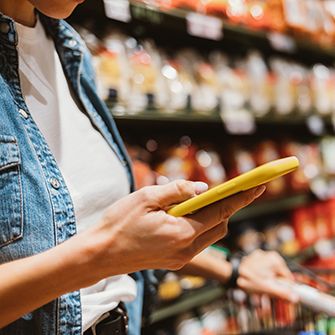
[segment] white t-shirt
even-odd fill
[[[23,94],[30,112],[46,140],[58,164],[70,192],[74,206],[78,230],[80,232],[97,223],[108,206],[123,196],[129,193],[129,182],[124,168],[116,155],[100,133],[93,127],[88,117],[82,113],[75,102],[63,71],[61,63],[52,40],[48,38],[40,22],[38,20],[36,26],[32,28],[16,24],[19,38],[18,48],[19,56],[19,72]],[[117,306],[120,301],[130,301],[136,297],[136,285],[133,279],[126,274],[105,279],[92,286],[81,290],[81,295],[83,318],[83,330],[89,328],[101,315]]]

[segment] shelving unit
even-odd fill
[[[333,59],[335,56],[335,48],[328,46],[324,46],[317,44],[314,42],[299,38],[294,38],[285,34],[280,34],[282,39],[286,40],[286,45],[290,44],[290,48],[275,46],[272,41],[273,36],[271,32],[267,32],[260,30],[247,28],[248,27],[231,23],[227,20],[222,20],[222,39],[234,40],[236,42],[246,42],[247,39],[250,45],[256,44],[258,47],[261,46],[267,49],[274,49],[278,52],[293,54],[301,54],[308,53],[310,57],[314,57],[322,59]],[[131,16],[133,21],[147,22],[153,25],[163,25],[165,26],[183,33],[187,33],[187,26],[186,17],[188,13],[187,11],[179,9],[166,10],[158,9],[153,6],[147,5],[134,1],[130,1],[130,10]]]
[[[292,257],[292,260],[298,263],[301,263],[318,255],[317,248],[317,244],[314,244],[304,249],[300,252],[296,256]],[[326,241],[326,242],[331,244],[334,248],[335,250],[335,238],[327,240]]]
[[[246,220],[252,220],[258,217],[263,216],[289,211],[290,210],[301,206],[306,205],[311,201],[313,195],[305,193],[307,194],[302,194],[290,195],[283,198],[268,200],[260,201],[250,205],[236,213],[230,220],[230,222],[236,222]]]
[[[210,114],[203,114],[190,111],[184,111],[176,112],[156,110],[150,110],[136,113],[112,114],[120,127],[132,127],[133,125],[150,126],[154,125],[163,128],[169,125],[176,126],[181,125],[194,126],[219,127],[228,133],[233,134],[225,125],[225,123],[219,113],[220,112],[214,112]],[[280,127],[281,128],[293,128],[301,130],[315,136],[321,136],[327,134],[334,134],[335,124],[330,116],[324,117],[315,117],[311,114],[307,116],[303,116],[298,114],[294,117],[290,116],[280,116],[270,113],[270,115],[263,117],[255,117],[255,130],[251,133],[255,133],[259,130],[266,128]],[[313,123],[318,122],[317,129],[313,128]]]
[[[249,49],[258,49],[267,61],[269,56],[278,55],[286,59],[292,59],[308,66],[317,63],[333,66],[335,58],[335,47],[320,46],[315,42],[287,35],[252,29],[244,26],[233,24],[227,20],[221,20],[222,37],[214,39],[190,35],[187,18],[189,11],[176,9],[172,10],[164,10],[132,0],[129,1],[130,21],[125,23],[110,18],[106,18],[102,1],[86,0],[84,12],[79,9],[71,19],[75,23],[86,18],[94,29],[95,33],[103,35],[104,29],[111,24],[118,26],[128,35],[139,39],[146,38],[153,38],[158,46],[164,46],[168,51],[190,46],[198,50],[207,52],[219,49],[230,55],[243,57]],[[128,140],[128,135],[134,136],[136,145],[143,146],[149,138],[175,141],[180,136],[186,135],[200,141],[205,139],[211,143],[216,141],[220,149],[229,145],[237,136],[240,141],[258,140],[269,137],[279,139],[284,134],[291,134],[293,139],[298,138],[309,139],[335,133],[335,121],[330,116],[324,117],[316,115],[315,111],[310,111],[309,115],[302,115],[296,112],[286,116],[278,116],[273,110],[264,117],[254,117],[255,129],[248,133],[235,133],[231,131],[217,110],[207,114],[203,114],[188,110],[178,112],[154,109],[135,113],[121,111],[112,112],[114,106],[109,106],[123,138]],[[260,200],[235,214],[229,222],[236,223],[247,220],[254,220],[263,217],[271,217],[311,203],[315,199],[311,193],[307,191],[299,194],[287,194],[275,199]],[[149,326],[171,318],[219,299],[224,296],[225,290],[219,286],[210,286],[183,294],[180,298],[168,304],[159,306],[151,315],[149,322]],[[299,262],[315,255],[315,245],[301,251],[293,260]],[[277,38],[281,39],[284,44],[278,45],[273,41]]]
[[[274,54],[299,58],[300,61],[310,64],[320,62],[331,65],[335,57],[335,47],[321,45],[313,41],[307,39],[294,37],[288,34],[280,34],[250,28],[245,26],[234,24],[222,18],[222,37],[218,40],[212,40],[189,35],[186,17],[189,12],[181,9],[165,10],[146,4],[141,3],[134,0],[130,0],[128,12],[129,18],[129,22],[122,22],[114,18],[106,18],[103,2],[86,1],[86,3],[77,9],[69,20],[74,23],[85,20],[91,21],[95,31],[100,34],[108,24],[112,21],[133,36],[138,37],[148,36],[153,38],[157,37],[157,27],[159,30],[159,41],[165,44],[185,46],[185,39],[188,40],[189,44],[212,49],[216,49],[221,47],[232,52],[239,53],[243,53],[245,49],[256,48],[261,50],[266,54]],[[178,39],[172,39],[170,38],[178,33]],[[100,19],[92,21],[96,16]],[[279,39],[280,43],[273,42]]]
[[[205,287],[201,289],[194,291],[185,294],[174,302],[166,306],[162,306],[152,313],[150,320],[151,323],[155,323],[174,316],[179,314],[201,306],[216,300],[223,296],[225,291],[222,287],[216,287]]]

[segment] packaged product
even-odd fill
[[[302,208],[295,209],[292,214],[292,222],[295,232],[295,234],[302,248],[304,248],[316,242],[318,237],[315,225],[313,211],[308,207],[300,207]]]
[[[321,64],[315,64],[312,69],[312,79],[311,83],[312,91],[313,102],[317,113],[321,115],[329,115],[332,111],[333,96],[334,84],[330,69],[325,66]]]
[[[249,83],[247,79],[247,75],[245,70],[241,67],[232,68],[228,66],[222,62],[221,65],[217,64],[216,67],[219,79],[220,87],[220,110],[221,114],[235,113],[239,111],[244,111],[246,110],[249,94]]]
[[[190,103],[191,95],[193,90],[194,82],[193,78],[191,78],[188,72],[184,70],[182,65],[177,59],[169,58],[165,55],[162,55],[161,68],[161,77],[163,81],[161,89],[158,90],[157,95],[157,103],[159,107],[163,109],[167,112],[174,112],[184,110],[184,111],[190,108]]]
[[[250,85],[250,106],[255,115],[261,117],[266,115],[270,111],[271,107],[271,91],[269,90],[270,86],[268,82],[268,70],[263,58],[260,53],[256,51],[253,51],[248,54],[246,62],[246,66],[248,78]]]
[[[230,21],[234,23],[241,23],[245,22],[248,14],[248,9],[247,5],[246,0],[228,0],[227,11],[226,9],[226,14]]]
[[[156,106],[156,94],[159,75],[160,72],[158,68],[152,53],[150,54],[143,44],[142,44],[128,50],[130,71],[130,92],[127,107],[131,112],[139,112],[148,109],[154,109]],[[151,45],[150,43],[145,46]]]
[[[226,173],[225,169],[222,164],[218,153],[213,150],[208,150],[202,149],[197,151],[196,155],[196,159],[198,163],[204,170],[205,175],[208,181],[209,187],[213,187],[219,184],[224,182],[227,178],[226,177]]]
[[[269,140],[265,140],[256,145],[254,152],[255,161],[257,166],[261,165],[276,159],[280,158],[279,152],[275,142]],[[284,193],[286,190],[285,178],[278,178],[268,183],[267,184],[267,192],[266,192],[268,196],[278,196]]]
[[[227,16],[227,10],[229,2],[228,0],[208,0],[204,2],[204,7],[205,13],[209,15],[213,15],[224,18]]]
[[[193,145],[186,145],[182,144],[171,148],[168,151],[167,157],[157,166],[156,171],[161,175],[166,177],[170,181],[178,179],[183,179],[195,181],[202,181],[208,183],[208,179],[207,178],[204,169],[198,162],[196,158],[197,148]]]
[[[97,75],[99,79],[100,94],[102,98],[108,101],[112,104],[118,104],[125,105],[129,92],[129,78],[130,74],[127,69],[129,68],[126,55],[125,44],[126,36],[123,35],[117,32],[112,32],[106,36],[103,42],[105,47],[98,53],[98,60],[96,64]]]
[[[270,60],[270,66],[272,71],[275,76],[274,99],[274,104],[275,112],[281,115],[287,115],[293,112],[295,107],[295,96],[294,87],[291,75],[291,68],[288,62],[278,58],[274,58]]]
[[[315,175],[311,176],[312,171],[309,171],[314,167],[310,165],[311,163],[308,156],[308,149],[307,145],[297,142],[289,140],[285,140],[287,141],[282,142],[280,148],[280,152],[283,157],[296,155],[300,163],[300,168],[285,176],[285,178],[288,182],[290,189],[295,192],[304,191],[309,190],[309,183],[310,179],[314,178]],[[316,169],[316,174],[319,172]],[[317,167],[314,168],[317,169]]]
[[[196,335],[203,335],[202,326],[200,321],[198,317],[197,317],[191,313],[184,313],[177,318],[176,323],[176,335],[191,335],[189,334]]]
[[[307,17],[307,11],[306,4],[304,0],[283,0],[283,7],[285,20],[289,28],[290,28],[295,31],[302,33],[307,31],[307,24],[308,26]]]
[[[158,290],[158,296],[161,301],[170,301],[175,299],[179,297],[182,293],[182,288],[181,286],[177,275],[171,272],[169,272],[165,277],[163,281],[160,284]]]
[[[218,303],[213,303],[209,305],[203,306],[200,309],[201,317],[201,321],[204,328],[204,334],[222,335],[225,331],[227,324],[227,318],[223,311],[224,305],[220,302],[216,302]]]
[[[195,80],[196,84],[193,90],[192,101],[192,109],[198,112],[209,114],[213,113],[217,110],[218,106],[219,85],[219,81],[216,73],[213,67],[210,63],[203,61],[198,61],[194,66]]]

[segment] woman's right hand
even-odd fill
[[[237,211],[250,203],[264,192],[266,187],[262,186],[238,194],[209,206],[192,215],[177,218],[167,214],[166,210],[171,206],[188,199],[206,190],[208,186],[204,183],[185,181],[176,181],[165,185],[146,187],[123,198],[109,207],[102,221],[81,236],[85,241],[87,258],[92,264],[92,280],[98,280],[104,277],[146,269],[164,268],[174,270],[182,267],[201,251],[226,235],[228,219]]]
[[[80,234],[53,248],[39,254],[0,265],[0,308],[2,312],[0,318],[0,328],[29,312],[64,294],[92,284],[106,277],[140,270],[158,268],[179,269],[199,252],[225,235],[229,217],[239,209],[249,204],[265,190],[263,186],[234,196],[207,207],[191,216],[178,218],[169,215],[164,211],[174,204],[179,203],[205,190],[203,184],[184,181],[179,181],[162,186],[147,187],[125,197],[111,206],[100,223]],[[16,297],[21,297],[18,305]]]

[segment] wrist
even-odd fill
[[[229,263],[231,266],[231,273],[229,278],[225,285],[228,288],[235,288],[239,285],[237,285],[237,281],[239,277],[239,272],[240,266],[243,256],[243,254],[239,253],[235,253],[237,254],[233,254],[229,259]]]

